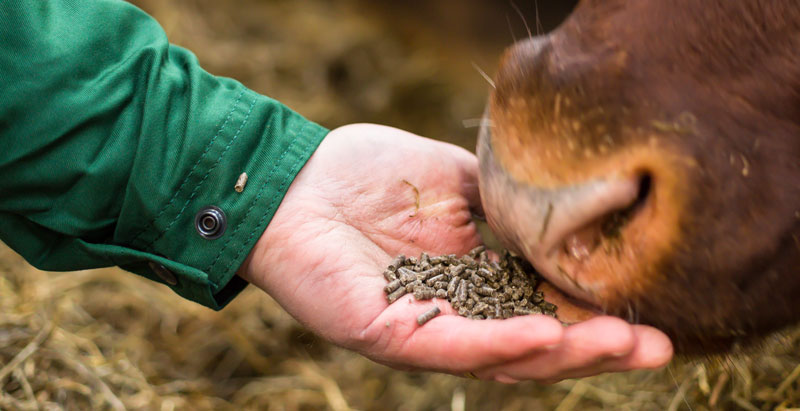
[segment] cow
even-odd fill
[[[514,43],[505,52],[496,76],[478,142],[481,196],[489,225],[503,244],[526,257],[553,285],[590,310],[657,327],[669,335],[679,353],[721,353],[800,320],[800,3],[793,0],[583,0],[555,31]]]

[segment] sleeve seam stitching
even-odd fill
[[[159,214],[149,222],[144,225],[133,237],[130,241],[131,244],[135,243],[141,235],[154,225],[158,219],[160,219],[169,208],[178,196],[178,195],[194,173],[196,169],[210,150],[214,142],[225,128],[235,110],[245,91],[243,89],[237,97],[233,104],[224,121],[216,133],[211,139],[203,152],[179,186],[175,193],[166,205],[164,206]],[[155,240],[148,244],[148,246],[154,242]]]
[[[230,148],[237,139],[247,123],[248,123],[250,116],[257,101],[257,98],[254,98],[245,117],[237,131],[222,151],[214,164],[210,167],[191,193],[181,209],[172,220],[161,232],[155,239],[147,243],[146,247],[150,247],[162,238],[184,213],[186,209],[194,198],[205,181],[214,169],[221,163],[222,159],[227,153]]]
[[[231,236],[205,271],[209,273],[213,270],[227,248],[231,241],[235,240],[235,234],[248,218],[251,212],[262,196],[269,182],[276,172],[282,163],[287,153],[303,139],[296,139],[297,135],[302,135],[308,124],[304,124],[299,130],[294,133],[292,141],[283,152],[281,156],[267,177],[267,183],[263,185],[259,193],[253,201],[242,219],[231,234]],[[276,196],[265,209],[265,212],[252,232],[244,242],[245,243],[249,242],[263,222],[264,218],[274,206],[278,196]],[[284,191],[288,181],[294,180],[285,177],[278,188],[279,193]],[[293,170],[303,157],[299,155],[289,170]],[[242,254],[240,249],[232,260],[236,260]]]

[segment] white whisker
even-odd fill
[[[496,89],[496,86],[493,80],[487,75],[485,71],[480,68],[475,62],[471,62],[472,65],[478,72],[489,84],[492,88]]]
[[[544,30],[540,17],[538,4],[538,0],[534,0],[535,12],[536,26],[537,36],[544,34]]]
[[[529,38],[533,38],[532,33],[528,24],[522,12],[513,0],[510,0],[511,5],[515,10],[522,20],[526,29]]]
[[[511,23],[510,18],[508,14],[506,14],[506,18],[510,34],[511,34],[513,42],[516,43],[517,41],[513,28]]]
[[[464,128],[489,127],[494,127],[493,123],[489,119],[485,118],[473,118],[471,119],[466,119],[462,121]]]
[[[628,301],[627,304],[627,321],[632,324],[634,321],[634,311],[630,301]]]

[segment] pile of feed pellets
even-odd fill
[[[504,319],[519,315],[543,314],[555,317],[556,306],[544,300],[542,293],[536,290],[540,277],[529,263],[523,259],[504,251],[499,262],[491,260],[484,246],[479,246],[460,258],[453,254],[432,257],[423,252],[418,258],[400,255],[393,260],[383,274],[388,283],[384,288],[389,304],[410,293],[418,300],[428,300],[434,298],[447,299],[459,315],[472,319]],[[420,315],[416,320],[420,326],[440,313],[437,307]]]

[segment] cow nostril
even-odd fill
[[[631,195],[631,200],[621,207],[611,208],[606,213],[600,213],[594,218],[589,220],[579,228],[564,237],[562,254],[572,260],[582,261],[591,256],[598,247],[602,247],[605,253],[609,254],[618,248],[621,242],[623,229],[635,218],[637,213],[643,208],[652,194],[653,188],[653,177],[648,173],[642,173],[638,179],[636,195]]]
[[[636,199],[629,205],[625,208],[613,211],[604,217],[600,226],[600,231],[603,236],[607,238],[618,238],[622,229],[644,205],[650,195],[652,187],[652,176],[648,173],[643,173],[639,179],[638,191]]]

